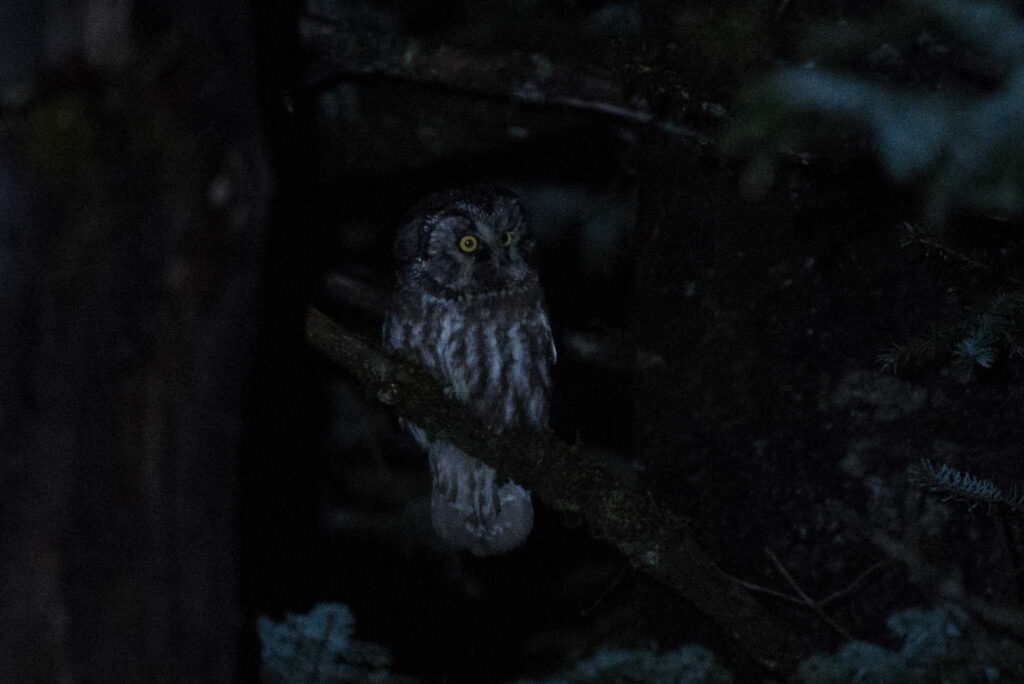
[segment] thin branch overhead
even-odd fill
[[[623,125],[652,127],[671,137],[702,146],[714,144],[710,136],[683,123],[679,117],[657,117],[641,102],[629,102],[622,85],[595,70],[565,67],[537,54],[514,52],[502,54],[481,53],[449,45],[428,46],[390,34],[381,36],[370,44],[342,20],[307,13],[300,20],[300,31],[304,44],[318,60],[319,66],[307,87],[318,89],[344,79],[375,77],[433,86],[477,97],[498,98],[527,105],[560,107],[607,118]]]

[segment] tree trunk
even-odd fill
[[[21,36],[19,70],[2,88],[10,135],[0,141],[0,305],[4,318],[0,383],[0,681],[229,681],[235,677],[240,618],[237,600],[235,481],[243,390],[253,338],[269,179],[259,124],[249,10],[241,0],[148,2],[60,0],[41,11],[14,12],[5,33]]]

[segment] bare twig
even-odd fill
[[[1019,637],[1024,636],[1024,611],[995,604],[967,593],[961,582],[949,572],[943,572],[929,563],[908,546],[880,530],[868,526],[861,516],[845,508],[837,507],[836,512],[849,526],[859,531],[889,557],[901,563],[908,569],[910,580],[927,592],[939,599],[951,602],[959,606],[983,623],[1011,632]]]
[[[889,562],[885,560],[881,560],[870,566],[861,573],[849,584],[845,587],[819,600],[816,604],[822,607],[840,600],[854,591],[870,575],[880,568],[886,566]]]
[[[342,328],[314,308],[309,310],[306,321],[306,340],[357,380],[363,389],[414,422],[436,438],[441,437],[531,489],[537,497],[558,512],[586,520],[593,534],[618,548],[636,568],[679,593],[729,634],[750,657],[772,671],[791,672],[803,652],[803,642],[790,624],[767,611],[723,573],[694,539],[685,521],[658,504],[649,493],[629,491],[615,477],[576,448],[564,444],[551,435],[531,431],[491,432],[462,406],[450,398],[426,370],[385,355],[375,346]]]
[[[729,575],[730,579],[748,590],[768,595],[795,605],[813,610],[820,609],[829,604],[839,600],[852,592],[871,574],[877,569],[886,565],[887,561],[882,560],[876,563],[865,570],[846,586],[822,599],[810,603],[803,597],[790,594]]]
[[[744,580],[729,574],[729,578],[734,582],[751,591],[765,594],[801,607],[807,607],[806,601],[799,597],[779,591],[775,589]]]
[[[833,629],[841,636],[848,641],[853,641],[852,635],[837,622],[825,613],[821,606],[807,595],[781,562],[771,550],[765,548],[765,553],[777,569],[805,603],[805,605],[818,615],[820,619]]]
[[[607,586],[589,606],[580,611],[580,617],[585,617],[591,613],[603,603],[611,593],[621,582],[630,566],[625,563],[616,574],[616,575]]]

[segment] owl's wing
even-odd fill
[[[549,362],[553,365],[557,362],[557,351],[550,325],[549,319],[546,312],[541,311],[540,319],[542,332],[547,341],[546,350]]]
[[[382,340],[383,348],[387,351],[394,351],[399,345],[401,340],[397,338],[401,330],[399,328],[400,324],[393,313],[389,309],[386,313],[382,330]]]

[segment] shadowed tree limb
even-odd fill
[[[596,69],[572,68],[555,63],[540,55],[517,52],[500,54],[484,53],[448,45],[427,46],[397,35],[365,36],[343,20],[307,13],[300,18],[299,28],[303,43],[319,62],[313,70],[315,76],[306,85],[315,89],[345,78],[375,77],[433,86],[468,95],[506,100],[522,104],[559,107],[604,117],[626,126],[651,126],[672,137],[702,146],[713,144],[709,134],[683,123],[682,117],[656,117],[644,103],[629,102],[623,85]]]
[[[303,44],[313,58],[312,75],[303,86],[315,92],[343,81],[383,79],[436,88],[470,97],[498,100],[526,106],[558,108],[601,118],[626,128],[655,130],[668,138],[698,148],[719,149],[716,131],[729,115],[721,104],[705,101],[682,103],[663,114],[655,114],[646,101],[627,96],[630,86],[593,65],[560,63],[538,54],[518,51],[486,52],[449,45],[426,45],[378,26],[361,30],[345,19],[306,12],[299,19],[299,32]],[[791,164],[802,166],[820,162],[815,155],[781,146],[777,153]]]
[[[306,340],[360,382],[362,388],[420,426],[437,439],[447,440],[527,487],[557,512],[585,519],[594,535],[617,547],[636,568],[674,590],[726,631],[746,654],[766,668],[783,673],[792,671],[802,651],[800,638],[790,624],[767,611],[717,567],[688,531],[686,521],[658,504],[648,492],[629,491],[610,474],[578,450],[555,439],[550,433],[511,431],[499,435],[491,432],[451,398],[426,370],[387,355],[361,337],[343,329],[320,311],[310,308],[306,320]]]

